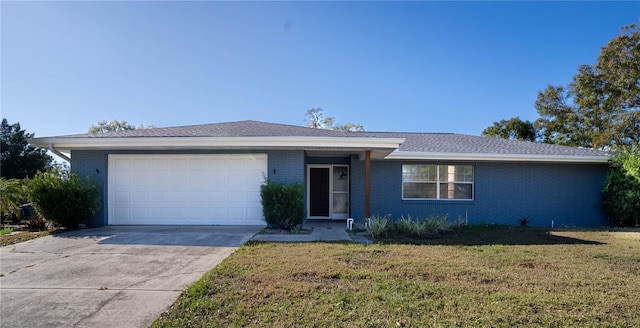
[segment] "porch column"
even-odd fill
[[[365,219],[370,217],[370,161],[371,151],[366,149],[365,154],[365,180],[364,191],[365,195],[364,206],[364,213]]]

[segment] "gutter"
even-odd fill
[[[52,143],[49,143],[48,146],[49,151],[62,158],[68,162],[70,162],[70,157],[63,153],[57,150]]]
[[[475,161],[495,161],[518,162],[554,162],[577,163],[608,163],[610,156],[602,155],[550,155],[528,154],[502,154],[480,153],[447,153],[435,152],[431,153],[425,152],[410,152],[394,151],[384,159],[405,160],[422,160]]]

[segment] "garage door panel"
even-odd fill
[[[210,155],[109,155],[109,188],[108,192],[109,224],[263,224],[260,200],[260,187],[267,169],[267,154],[214,154]]]

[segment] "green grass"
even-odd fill
[[[13,229],[9,228],[5,228],[0,230],[0,235],[8,235],[12,233],[13,231]]]
[[[548,230],[522,227],[478,227],[464,228],[454,234],[428,241],[429,245],[377,244],[367,246],[341,243],[253,243],[244,246],[184,292],[175,303],[154,323],[153,327],[344,327],[591,327],[640,327],[640,231],[596,231]]]

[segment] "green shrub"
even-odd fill
[[[1,229],[0,231],[0,235],[7,235],[12,233],[13,231],[12,229],[7,227],[8,228]]]
[[[374,238],[378,238],[387,233],[390,227],[390,223],[392,220],[391,215],[387,215],[383,217],[378,216],[374,216],[370,218],[369,223],[367,227],[367,232]]]
[[[425,218],[425,229],[427,233],[444,233],[453,230],[453,224],[448,221],[448,215],[433,215]]]
[[[403,215],[400,220],[396,221],[393,226],[396,233],[402,235],[410,235],[416,230],[416,226],[418,222],[419,221],[414,221],[411,215],[408,215],[406,219]]]
[[[634,152],[624,152],[613,158],[610,165],[610,171],[605,183],[603,190],[603,208],[613,226],[618,226],[635,227],[640,225],[640,154],[636,151]]]
[[[76,229],[80,223],[93,217],[96,213],[100,206],[99,188],[97,182],[89,178],[82,178],[73,173],[64,172],[60,173],[44,172],[40,172],[29,181],[28,188],[29,199],[33,204],[36,211],[41,217],[47,220],[58,224],[69,229]]]
[[[268,227],[290,230],[302,224],[305,216],[304,201],[304,188],[302,184],[298,183],[290,184],[286,185],[270,181],[266,181],[261,187],[261,199],[263,210],[263,214]]]

